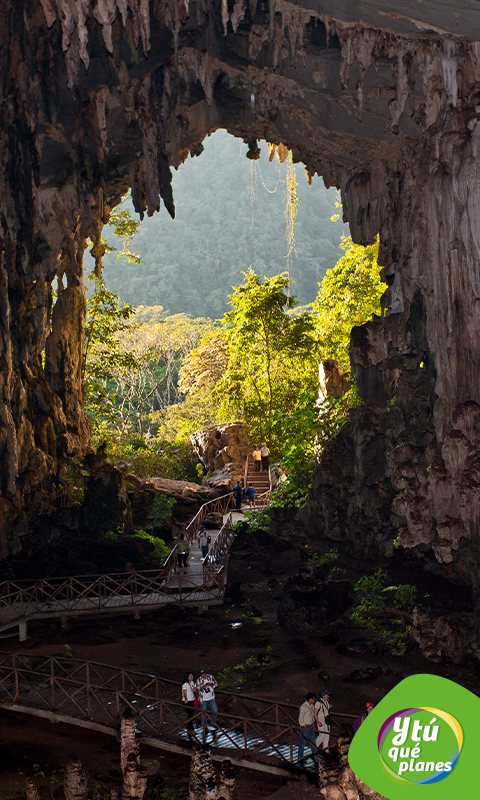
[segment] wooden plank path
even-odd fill
[[[298,708],[292,704],[277,703],[257,697],[224,692],[217,692],[219,711],[216,722],[208,713],[197,709],[194,716],[195,729],[192,735],[186,730],[186,709],[180,701],[181,685],[155,676],[94,662],[62,658],[0,653],[0,708],[66,723],[117,736],[123,711],[128,708],[135,714],[137,732],[141,741],[158,748],[189,755],[193,743],[207,745],[215,756],[229,758],[238,765],[279,774],[288,774],[294,767],[315,770],[315,764],[308,753],[298,765]],[[352,720],[349,715],[337,715]]]
[[[203,505],[186,530],[190,548],[187,570],[179,569],[177,544],[161,569],[106,574],[64,577],[31,581],[7,581],[0,584],[0,634],[18,626],[20,642],[27,638],[27,623],[32,620],[60,617],[64,626],[68,617],[86,614],[120,613],[131,610],[137,617],[141,610],[155,610],[168,604],[195,605],[202,611],[212,605],[222,604],[227,580],[228,552],[235,536],[231,524],[242,515],[230,512],[225,513],[222,529],[207,529],[211,539],[209,553],[206,559],[202,559],[197,534],[200,523],[211,511],[226,511],[233,497],[229,494]]]

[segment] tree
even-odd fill
[[[341,244],[344,254],[333,269],[328,270],[320,285],[320,290],[313,305],[321,358],[333,358],[339,362],[343,370],[350,370],[349,354],[350,334],[353,327],[362,324],[371,319],[372,315],[381,313],[380,299],[387,287],[380,277],[381,268],[377,262],[379,242],[378,237],[375,243],[366,247],[354,244],[350,237],[343,237]]]
[[[275,414],[290,414],[296,407],[304,386],[316,384],[316,345],[312,315],[305,313],[295,315],[288,313],[296,304],[295,299],[287,294],[290,283],[287,272],[262,280],[252,269],[245,276],[244,286],[234,287],[234,293],[228,297],[232,310],[225,315],[224,322],[226,326],[229,358],[227,367],[219,387],[224,396],[224,406],[247,422],[251,435],[258,440],[268,438],[270,446],[275,437],[275,447],[281,447],[280,437],[274,435],[272,424]]]
[[[131,306],[122,302],[116,293],[107,289],[103,276],[96,276],[93,271],[88,278],[95,288],[87,303],[87,317],[85,329],[82,378],[83,376],[86,409],[91,419],[94,436],[102,420],[114,422],[118,414],[115,401],[115,378],[124,371],[137,369],[138,363],[134,353],[124,349],[120,346],[118,334],[130,328],[129,318],[136,312]]]

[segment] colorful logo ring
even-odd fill
[[[397,712],[389,717],[383,724],[379,732],[377,744],[382,767],[390,779],[402,784],[433,784],[443,779],[449,775],[455,766],[460,752],[463,745],[463,732],[457,720],[451,715],[444,711],[437,708],[427,707],[404,709]],[[409,780],[395,773],[384,761],[381,754],[381,749],[384,741],[389,731],[393,728],[395,719],[399,717],[402,718],[423,711],[427,711],[444,720],[450,727],[454,734],[457,741],[457,746],[453,756],[450,760],[451,768],[448,770],[442,770],[427,778],[415,781]]]

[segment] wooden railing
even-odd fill
[[[221,496],[202,505],[195,516],[186,527],[185,532],[187,538],[190,543],[196,538],[198,529],[206,517],[211,513],[219,513],[226,514],[232,504],[233,495],[231,491],[229,493]]]
[[[209,573],[200,585],[186,575],[175,579],[173,575],[173,563],[167,569],[100,575],[90,575],[32,581],[10,581],[0,584],[0,627],[22,617],[33,617],[37,615],[58,615],[76,611],[91,612],[133,607],[156,606],[171,602],[190,603],[200,600],[204,602],[214,601],[223,596],[224,582],[221,568]]]
[[[0,707],[21,710],[38,715],[93,727],[118,728],[121,715],[126,708],[130,708],[136,717],[136,728],[141,736],[183,744],[187,739],[185,706],[180,702],[181,685],[158,677],[99,663],[63,658],[0,653]],[[200,743],[208,743],[210,747],[228,751],[231,756],[271,765],[291,766],[297,762],[298,728],[298,707],[292,704],[275,702],[253,696],[218,691],[217,698],[219,710],[216,722],[208,711],[195,710],[193,722],[197,725],[189,738]],[[215,728],[216,736],[211,742],[206,727]],[[352,715],[337,714],[336,716],[351,721]]]
[[[205,584],[217,572],[220,566],[225,566],[227,562],[228,554],[232,542],[235,537],[235,533],[232,529],[232,515],[230,512],[226,519],[207,555],[203,562],[203,575]]]

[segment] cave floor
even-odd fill
[[[364,646],[359,631],[352,628],[342,638],[352,645],[339,647],[338,637],[329,637],[325,630],[312,631],[281,627],[277,621],[277,608],[285,581],[292,570],[292,553],[273,553],[265,570],[265,561],[253,552],[249,557],[233,556],[229,569],[230,592],[224,606],[214,607],[200,616],[195,609],[171,607],[141,615],[138,621],[127,615],[104,618],[84,617],[69,621],[68,629],[61,629],[60,621],[30,623],[28,640],[21,644],[13,637],[1,640],[0,650],[50,656],[66,656],[106,663],[182,682],[185,671],[199,672],[202,667],[215,674],[224,688],[300,705],[307,691],[318,691],[324,684],[329,687],[334,711],[356,715],[362,712],[367,700],[377,702],[405,676],[422,672],[443,675],[475,691],[479,668],[471,663],[460,665],[431,663],[414,650],[398,655],[377,655],[373,649]],[[0,712],[1,725],[0,796],[5,800],[21,797],[19,770],[30,775],[34,764],[47,773],[60,769],[70,753],[78,753],[93,776],[114,777],[119,761],[118,745],[113,738],[8,712]],[[162,800],[181,800],[188,788],[189,760],[142,747],[142,757],[158,761],[167,794]],[[238,800],[261,800],[289,783],[284,779],[258,772],[238,770]],[[308,796],[306,785],[298,783],[281,791],[276,800]],[[364,672],[372,670],[373,678]]]

